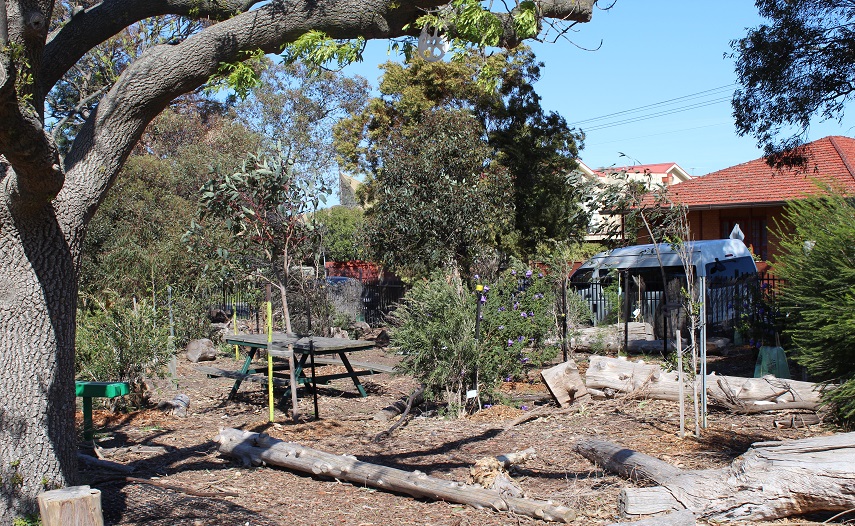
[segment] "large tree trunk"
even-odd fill
[[[52,21],[56,0],[5,1],[6,12],[0,24],[0,76],[0,252],[3,264],[0,274],[0,494],[0,522],[35,511],[35,497],[44,482],[52,486],[75,482],[73,361],[78,251],[85,228],[148,123],[176,97],[196,89],[221,72],[222,65],[246,59],[247,53],[259,50],[274,53],[312,29],[338,39],[382,39],[419,34],[412,23],[428,9],[447,5],[447,1],[351,0],[295,1],[283,10],[282,3],[253,0],[131,0],[94,2],[59,21]],[[173,14],[212,22],[182,41],[153,46],[133,59],[85,118],[64,158],[45,127],[45,96],[88,51],[133,24],[147,18]],[[560,0],[539,2],[537,16],[573,22],[589,21],[596,1]],[[521,40],[513,23],[504,23],[500,44],[514,46]],[[94,104],[98,92],[84,95],[81,105]],[[512,21],[512,13],[498,13],[501,20]],[[10,50],[17,49],[14,62]]]
[[[625,516],[638,516],[687,509],[700,517],[722,521],[753,520],[767,520],[822,511],[841,511],[855,509],[855,432],[783,442],[757,443],[726,468],[694,471],[685,471],[670,467],[662,461],[607,442],[584,439],[577,444],[576,450],[592,461],[625,476],[629,474],[656,482],[660,486],[645,488],[624,488],[619,499],[619,509]]]
[[[3,255],[3,263],[0,267],[0,357],[0,489],[0,521],[37,511],[37,495],[44,490],[76,483],[77,464],[75,427],[74,356],[76,277],[70,248],[49,205],[42,212],[13,217],[6,202],[0,208],[0,251]]]

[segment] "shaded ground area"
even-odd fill
[[[568,413],[550,415],[506,429],[509,424],[526,412],[516,407],[495,405],[469,418],[448,419],[432,411],[419,415],[379,444],[372,439],[391,424],[371,419],[378,410],[411,391],[413,379],[385,374],[367,377],[368,398],[360,398],[350,380],[338,380],[319,390],[320,419],[293,424],[287,412],[277,409],[274,423],[267,422],[266,390],[258,384],[243,385],[237,401],[226,400],[232,381],[225,379],[209,379],[182,361],[177,391],[166,381],[154,399],[170,399],[178,391],[191,398],[189,416],[181,418],[154,410],[118,416],[96,411],[96,425],[104,426],[96,441],[109,454],[109,449],[138,444],[163,447],[159,453],[120,452],[107,459],[135,467],[134,481],[110,471],[94,469],[83,472],[87,483],[102,490],[105,519],[108,524],[137,525],[404,525],[408,524],[475,525],[535,524],[540,521],[448,503],[424,501],[349,484],[268,467],[248,468],[219,455],[211,439],[221,427],[231,427],[266,432],[275,437],[334,453],[356,455],[358,459],[457,481],[467,481],[470,467],[481,457],[534,447],[538,457],[518,469],[513,476],[530,497],[562,503],[578,511],[576,523],[595,526],[615,522],[618,492],[629,482],[603,472],[571,450],[576,438],[597,435],[654,456],[686,469],[713,468],[727,464],[755,441],[803,438],[835,431],[822,425],[803,429],[775,429],[770,415],[741,416],[712,411],[708,428],[700,439],[678,439],[678,409],[676,403],[642,400],[615,400],[579,403]],[[546,410],[549,403],[532,400],[545,392],[533,370],[530,381],[505,386],[509,394],[524,396],[528,410]],[[710,369],[725,375],[754,369],[750,355],[743,352],[723,358],[712,358]],[[380,349],[359,354],[360,361],[395,363]],[[778,521],[772,524],[817,524],[827,516]],[[217,359],[217,367],[237,368],[234,358],[223,355]],[[311,396],[301,392],[301,412],[311,415]],[[584,369],[586,358],[579,355],[580,369]]]

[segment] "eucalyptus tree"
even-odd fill
[[[741,134],[753,136],[773,162],[780,164],[800,164],[805,160],[797,147],[804,143],[812,118],[839,120],[843,118],[847,105],[855,96],[855,62],[852,51],[855,44],[855,2],[848,0],[755,0],[759,13],[766,20],[763,24],[747,30],[746,36],[731,43],[736,60],[736,73],[739,86],[732,101],[737,131]]]
[[[45,488],[73,484],[78,481],[74,419],[74,332],[81,249],[88,224],[149,122],[180,95],[194,90],[220,75],[241,89],[253,83],[252,69],[241,62],[266,53],[278,53],[290,42],[297,57],[354,60],[364,39],[392,39],[418,35],[421,21],[443,26],[447,34],[481,45],[516,46],[522,39],[543,36],[543,27],[566,31],[572,24],[590,21],[596,0],[525,1],[500,13],[487,12],[476,0],[271,0],[105,0],[80,5],[61,13],[57,0],[8,0],[0,3],[0,180],[2,191],[0,211],[0,337],[0,520],[4,522],[35,510],[36,495]],[[80,126],[62,150],[46,127],[48,95],[69,77],[86,54],[120,32],[166,15],[199,22],[189,31],[163,43],[153,42],[127,60],[80,114]],[[332,39],[355,39],[349,46]],[[63,16],[52,22],[55,12]]]

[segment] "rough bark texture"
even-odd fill
[[[0,480],[0,523],[36,511],[36,497],[46,481],[52,487],[76,483],[73,368],[77,271],[84,230],[148,123],[176,97],[197,88],[218,72],[221,64],[239,60],[245,51],[279,52],[282,46],[310,30],[320,30],[335,38],[390,38],[412,33],[415,29],[403,29],[428,9],[447,5],[447,0],[273,0],[256,8],[257,0],[103,0],[62,20],[48,33],[56,0],[5,0],[8,43],[18,50],[20,61],[0,51],[0,251],[4,263],[0,269]],[[171,14],[208,19],[211,23],[184,41],[150,48],[127,66],[79,131],[64,159],[44,125],[45,97],[62,76],[92,48],[141,19]],[[595,0],[541,0],[538,12],[545,17],[585,23],[591,16]],[[509,45],[520,40],[509,22],[501,42]],[[19,68],[25,62],[33,82],[22,83]]]
[[[691,512],[687,510],[684,510],[661,516],[638,521],[615,523],[608,526],[693,526],[697,523],[695,515]]]
[[[584,440],[579,450],[584,451],[586,457],[621,474],[634,472],[661,485],[651,488],[623,488],[618,508],[628,517],[688,509],[699,517],[722,521],[767,520],[822,511],[843,511],[855,508],[855,432],[836,435],[783,442],[758,443],[724,469],[673,472],[661,461],[606,442]],[[621,457],[636,465],[621,466]]]
[[[496,491],[431,477],[418,471],[410,472],[360,461],[351,456],[337,455],[270,438],[266,435],[233,429],[223,429],[215,439],[221,453],[239,459],[246,465],[257,465],[265,463],[316,475],[330,477],[384,490],[433,499],[466,504],[479,508],[487,508],[551,521],[568,522],[576,517],[572,509],[549,502],[506,496]]]

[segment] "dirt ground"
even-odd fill
[[[372,418],[375,413],[412,390],[413,379],[385,374],[363,377],[370,396],[361,398],[350,380],[338,380],[319,389],[320,420],[313,419],[311,394],[301,391],[300,412],[311,417],[300,423],[292,422],[289,413],[277,408],[274,424],[267,421],[266,386],[244,383],[236,401],[226,400],[233,381],[221,378],[209,379],[184,359],[179,362],[177,387],[169,381],[161,382],[154,400],[169,400],[178,392],[190,396],[190,407],[186,418],[151,410],[116,415],[96,410],[97,442],[103,457],[135,468],[130,475],[92,468],[84,471],[84,482],[101,490],[105,523],[128,525],[321,525],[386,526],[416,524],[478,526],[541,523],[534,519],[442,502],[426,501],[272,467],[248,468],[218,453],[212,439],[220,428],[231,427],[267,433],[281,439],[334,453],[356,455],[358,459],[456,481],[467,481],[470,467],[480,458],[534,447],[538,456],[512,472],[515,479],[529,497],[566,504],[577,512],[574,524],[598,526],[618,521],[617,500],[620,488],[633,483],[604,472],[571,450],[575,441],[582,436],[599,436],[688,469],[723,467],[754,442],[808,437],[840,431],[823,424],[800,429],[776,429],[770,415],[741,416],[713,411],[701,438],[678,438],[678,408],[674,402],[617,399],[579,403],[569,412],[551,415],[550,402],[531,402],[532,395],[546,394],[536,370],[531,373],[532,381],[505,385],[506,392],[518,396],[529,395],[526,410],[547,411],[547,416],[505,430],[507,425],[525,413],[523,409],[504,405],[491,407],[466,419],[445,418],[434,411],[420,413],[381,443],[372,439],[391,425]],[[727,358],[712,358],[710,369],[724,374],[747,373],[754,367],[750,354],[737,353]],[[392,364],[396,359],[379,349],[359,353],[359,361]],[[829,515],[778,520],[770,524],[821,524]],[[233,356],[221,355],[214,365],[226,369],[238,369]],[[111,450],[134,445],[161,446],[160,451]],[[93,454],[92,442],[81,444],[81,453]],[[583,370],[588,358],[576,355]],[[855,519],[851,514],[834,520]]]

